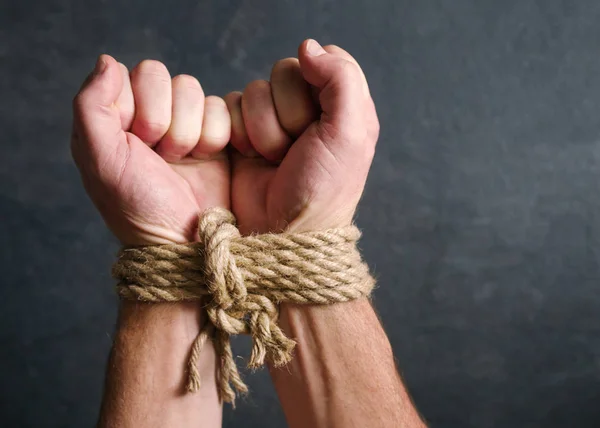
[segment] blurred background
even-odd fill
[[[357,221],[364,230],[362,248],[380,282],[374,298],[406,382],[418,408],[433,427],[600,427],[600,194],[600,3],[595,1],[542,0],[218,0],[130,1],[0,0],[0,122],[2,154],[0,160],[0,425],[7,427],[86,427],[95,424],[117,307],[109,271],[118,247],[84,193],[69,154],[71,100],[100,53],[107,52],[131,67],[146,57],[163,61],[173,74],[188,73],[198,77],[206,93],[222,95],[257,78],[267,78],[275,60],[293,55],[306,36],[345,47],[358,59],[367,74],[380,116],[383,134]],[[285,427],[285,422],[266,372],[246,375],[252,394],[233,411],[226,406],[224,427]],[[236,350],[247,357],[247,340],[235,340]]]

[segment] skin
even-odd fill
[[[379,133],[378,120],[365,77],[357,62],[343,49],[307,40],[300,46],[297,57],[276,62],[269,81],[253,81],[241,92],[232,92],[223,99],[204,96],[200,84],[190,76],[171,78],[163,64],[145,60],[130,73],[110,56],[100,56],[97,71],[87,79],[74,101],[74,126],[72,150],[86,189],[111,230],[125,245],[150,245],[193,241],[198,212],[213,206],[232,209],[242,233],[319,230],[350,225],[363,190]],[[298,341],[294,360],[285,367],[270,370],[290,427],[424,427],[396,371],[390,344],[369,302],[365,299],[350,303],[325,307],[281,305],[280,323],[288,335]],[[209,343],[199,361],[203,383],[199,394],[183,394],[187,353],[201,325],[199,304],[148,304],[122,303],[99,426],[215,427],[221,425],[221,409],[215,386],[215,354]]]

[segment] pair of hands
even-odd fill
[[[110,56],[101,55],[94,71],[86,80],[74,100],[74,122],[71,148],[74,159],[80,170],[85,188],[111,230],[124,245],[152,245],[195,241],[198,214],[212,206],[232,209],[242,234],[288,231],[297,232],[342,227],[350,224],[365,184],[379,132],[379,125],[366,80],[357,62],[344,50],[335,46],[321,47],[315,40],[306,40],[300,46],[297,57],[280,60],[273,67],[270,82],[258,80],[250,83],[243,92],[233,92],[224,97],[205,96],[199,82],[191,76],[181,75],[172,79],[164,65],[155,61],[143,61],[131,71]]]

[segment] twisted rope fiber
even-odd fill
[[[208,319],[195,341],[188,362],[189,379],[187,387],[190,392],[200,389],[200,377],[197,366],[201,350],[205,342],[212,338],[220,361],[218,381],[221,397],[224,401],[234,403],[236,392],[245,393],[247,389],[239,374],[230,345],[230,335],[250,334],[254,342],[248,367],[253,368],[261,367],[267,357],[276,367],[290,362],[295,342],[287,337],[276,323],[278,316],[278,304],[284,302],[300,304],[327,304],[345,302],[369,295],[375,282],[355,245],[361,234],[355,226],[307,233],[266,234],[242,237],[235,225],[235,217],[228,210],[213,208],[200,215],[197,243],[130,248],[122,250],[113,268],[113,275],[118,280],[117,291],[122,299],[152,302],[205,301]]]

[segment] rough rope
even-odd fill
[[[276,367],[290,362],[295,342],[285,336],[277,324],[279,302],[302,304],[327,304],[350,301],[370,294],[375,282],[355,245],[361,234],[355,226],[318,232],[267,234],[242,237],[236,227],[234,215],[225,209],[209,209],[199,218],[198,243],[130,248],[122,250],[113,268],[113,276],[120,281],[116,289],[122,299],[151,302],[206,301],[208,319],[194,343],[188,365],[189,376],[187,389],[195,392],[201,387],[197,359],[206,340],[213,339],[220,362],[218,381],[221,400],[234,403],[236,392],[245,393],[247,389],[239,374],[230,345],[230,336],[236,334],[250,334],[254,343],[248,367],[255,368],[262,366],[267,357]]]

